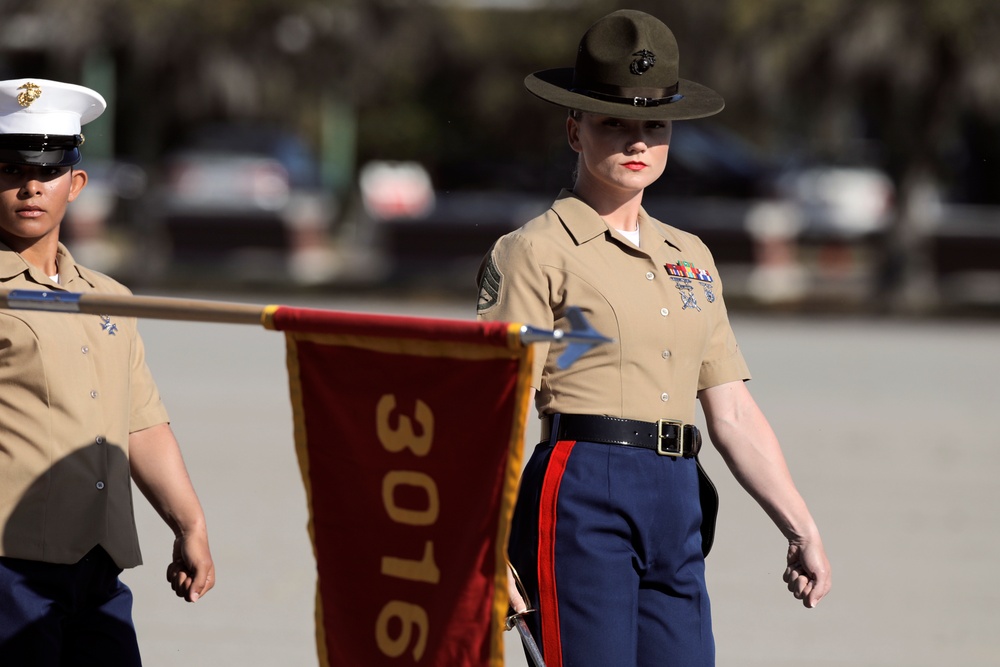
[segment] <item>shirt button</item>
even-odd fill
[[[646,275],[647,280],[654,280],[655,276],[656,275],[652,272],[647,272]]]
[[[663,393],[662,393],[660,397],[661,401],[665,402],[669,401],[669,394],[665,392]]]
[[[99,490],[103,490],[105,487],[105,483],[102,481],[98,481],[95,486]]]
[[[100,445],[104,444],[105,440],[104,436],[97,436],[95,439],[96,444]]]
[[[661,355],[663,359],[668,359],[671,355],[671,351],[669,350],[664,350]]]
[[[98,393],[96,390],[92,390],[90,393],[91,398],[97,399]]]
[[[663,317],[665,317],[669,315],[669,309],[667,308],[661,308],[660,313]]]
[[[89,352],[89,347],[85,345],[81,349],[82,354],[88,354]]]

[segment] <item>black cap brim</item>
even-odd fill
[[[9,149],[0,149],[0,164],[13,164],[56,167],[77,165],[81,160],[81,154],[79,148],[39,151],[32,151]]]
[[[0,163],[45,166],[71,166],[78,163],[81,159],[79,147],[84,141],[82,134],[68,135],[26,134],[0,134]]]

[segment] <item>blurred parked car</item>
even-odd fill
[[[197,265],[201,268],[214,265],[225,270],[243,272],[261,279],[302,269],[303,261],[311,264],[309,271],[322,273],[322,257],[336,207],[332,196],[321,187],[319,163],[301,139],[285,130],[255,125],[226,124],[201,127],[177,149],[166,155],[162,163],[162,185],[155,191],[151,233],[166,248],[167,270]]]
[[[131,253],[130,235],[135,231],[131,224],[137,204],[146,194],[149,176],[140,165],[121,160],[104,160],[87,158],[80,166],[88,175],[87,185],[68,209],[62,228],[61,237],[79,262],[89,267],[115,276],[130,277],[131,265],[142,260]]]
[[[680,198],[701,197],[729,199],[747,199],[768,198],[774,195],[775,181],[788,160],[782,160],[763,152],[739,135],[721,125],[710,122],[674,122],[667,165],[662,177],[647,189],[647,196]]]
[[[815,166],[786,172],[776,182],[776,192],[783,198],[797,205],[804,222],[804,234],[809,235],[831,235],[846,238],[854,238],[882,232],[889,220],[894,207],[894,187],[888,175],[875,168],[863,166]]]

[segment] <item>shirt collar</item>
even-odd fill
[[[605,234],[611,227],[587,204],[568,189],[563,189],[551,208],[559,217],[577,245],[585,243]],[[677,250],[681,250],[675,231],[668,226],[660,223],[649,216],[644,209],[640,207],[638,219],[641,246],[651,242],[665,242]]]
[[[60,284],[71,291],[82,291],[72,287],[73,283],[82,280],[90,288],[94,288],[95,284],[92,279],[88,277],[86,269],[77,264],[69,251],[64,245],[60,243],[57,252],[60,281]]]
[[[639,217],[639,226],[640,230],[649,230],[646,232],[640,232],[641,236],[641,243],[645,243],[647,236],[657,241],[666,243],[678,251],[682,251],[682,247],[677,230],[650,217],[644,209],[640,208]]]
[[[0,281],[5,282],[21,274],[26,274],[31,281],[47,287],[55,287],[67,290],[73,281],[81,279],[91,287],[95,285],[83,274],[69,251],[61,242],[58,246],[57,256],[60,284],[56,284],[38,268],[33,266],[23,259],[21,255],[12,250],[4,244],[0,242]]]

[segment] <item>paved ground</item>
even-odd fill
[[[750,386],[781,437],[794,475],[824,532],[835,573],[834,593],[816,610],[803,610],[781,584],[784,548],[780,534],[732,480],[713,451],[703,457],[723,495],[719,537],[708,563],[720,667],[923,667],[996,665],[1000,654],[998,564],[1000,560],[1000,426],[995,389],[1000,373],[1000,323],[879,321],[736,315],[733,322],[756,378]],[[137,625],[147,667],[317,665],[313,628],[314,564],[305,528],[307,512],[293,448],[282,335],[250,326],[171,323],[148,320],[142,324],[152,367],[168,405],[208,516],[218,571],[218,587],[195,606],[176,600],[162,577],[172,541],[168,530],[137,495],[137,513],[146,565],[124,575],[135,591]],[[465,306],[331,300],[309,304],[336,309],[465,318]],[[514,635],[508,633],[508,665],[525,666]],[[272,297],[253,302],[293,302]]]

